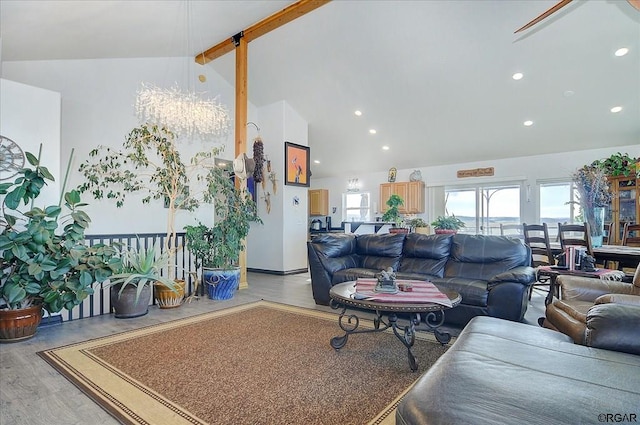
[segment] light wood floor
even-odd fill
[[[82,425],[119,424],[111,417],[41,359],[35,352],[43,350],[142,327],[263,299],[304,307],[332,311],[329,307],[316,305],[313,300],[308,273],[286,276],[248,273],[249,288],[239,291],[231,301],[212,301],[204,297],[176,309],[162,310],[152,306],[147,316],[131,319],[116,319],[111,315],[68,322],[39,329],[35,337],[27,341],[10,344],[0,344],[0,425]],[[536,319],[544,314],[544,293],[535,291],[524,320],[537,327]]]

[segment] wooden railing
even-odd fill
[[[63,309],[61,316],[63,321],[75,320],[103,315],[112,313],[108,285],[103,283],[94,285],[94,293],[73,309],[69,311]],[[140,249],[144,249],[155,246],[159,253],[163,252],[165,243],[167,237],[165,233],[144,233],[140,234],[115,234],[87,235],[85,241],[90,246],[101,243],[108,245],[118,243],[127,246],[133,246]],[[185,296],[189,296],[194,292],[196,285],[191,273],[195,269],[193,256],[185,249],[185,232],[177,233],[175,243],[176,253],[172,261],[174,266],[173,276],[168,276],[169,272],[166,268],[162,273],[165,276],[186,281]],[[156,304],[153,296],[149,304]]]

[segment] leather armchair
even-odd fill
[[[637,354],[640,354],[640,341],[637,336],[640,328],[640,264],[631,283],[563,275],[558,277],[557,281],[561,290],[561,299],[556,299],[546,307],[546,317],[542,326],[564,333],[569,336],[578,344]]]

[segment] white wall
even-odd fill
[[[288,141],[308,147],[308,124],[286,101],[280,101],[257,109],[257,123],[261,130],[265,157],[271,160],[272,171],[277,175],[277,189],[274,193],[272,182],[267,179],[264,188],[259,184],[258,193],[258,207],[260,216],[264,223],[263,226],[253,225],[248,240],[247,267],[278,272],[289,272],[307,268],[306,242],[307,238],[307,187],[284,186],[284,142]],[[267,213],[264,198],[266,192],[270,193],[271,211]],[[300,201],[294,206],[295,196]]]
[[[283,207],[282,202],[284,189],[281,170],[283,165],[284,115],[283,102],[277,102],[257,109],[255,122],[260,128],[260,136],[263,142],[265,159],[271,160],[272,170],[276,172],[278,177],[277,190],[274,194],[271,182],[267,180],[264,185],[258,184],[258,213],[263,222],[263,225],[252,224],[251,231],[247,240],[247,268],[280,271],[284,271],[283,252],[284,241],[283,226]],[[268,214],[264,198],[267,191],[270,195],[271,209]],[[253,153],[253,139],[247,143],[247,150]],[[266,171],[266,162],[264,166]]]
[[[284,240],[284,271],[307,269],[307,259],[306,244],[308,232],[308,187],[288,186],[284,189],[283,210],[283,218],[284,226],[283,230]],[[290,105],[285,102],[284,107],[284,140],[308,147],[308,123]],[[281,169],[284,180],[285,163],[283,163]],[[284,157],[284,143],[281,153]],[[298,200],[294,204],[294,198]]]
[[[538,222],[538,194],[535,186],[539,180],[566,179],[577,169],[597,159],[603,159],[617,152],[627,153],[634,157],[640,157],[640,145],[618,146],[618,147],[532,156],[488,161],[467,162],[451,165],[424,167],[419,169],[427,186],[426,207],[423,217],[430,221],[443,212],[435,205],[429,205],[429,200],[434,200],[437,195],[436,191],[428,189],[442,186],[472,184],[483,182],[522,181],[525,187],[529,185],[531,189],[529,202],[526,198],[526,190],[523,191],[521,206],[521,221],[526,222]],[[350,175],[334,178],[320,178],[311,180],[311,188],[324,188],[329,190],[329,207],[337,207],[336,213],[332,215],[332,223],[336,227],[341,220],[342,194],[346,191],[348,179],[358,178],[362,190],[371,192],[372,203],[376,202],[379,209],[382,202],[379,198],[379,184],[387,181],[387,172],[354,176]],[[486,168],[484,167],[494,167],[495,175],[491,177],[473,178],[457,178],[457,171],[464,169]],[[414,169],[402,169],[397,172],[397,181],[409,181],[409,176]]]
[[[145,58],[137,59],[66,60],[48,61],[4,62],[2,66],[2,77],[34,86],[56,91],[62,95],[61,138],[61,152],[56,154],[58,165],[62,159],[65,164],[71,149],[75,149],[75,155],[69,187],[75,187],[83,182],[82,175],[77,171],[79,166],[88,156],[89,151],[100,144],[117,148],[121,147],[129,131],[139,124],[133,107],[137,90],[143,81],[167,88],[176,83],[182,86],[199,92],[206,91],[213,97],[220,95],[219,100],[228,107],[233,118],[235,97],[234,88],[225,81],[209,67],[193,64],[192,58]],[[118,209],[110,200],[95,201],[87,193],[82,199],[91,205],[86,209],[92,220],[89,234],[131,232],[165,232],[167,212],[160,200],[143,206],[140,196],[128,196],[124,206]],[[196,152],[208,148],[200,143],[185,143],[181,149],[185,162],[190,157],[189,152]],[[229,159],[234,157],[234,142],[232,133],[226,140],[220,142],[227,146],[222,157]],[[182,210],[177,217],[177,228],[194,221],[193,216]],[[207,81],[204,85],[196,82],[198,73],[206,75]],[[201,212],[198,216],[202,218],[210,217],[210,212]],[[255,107],[249,106],[249,116],[255,116]]]
[[[41,89],[12,81],[0,79],[0,134],[10,139],[20,146],[23,152],[29,152],[37,157],[42,143],[41,165],[46,167],[55,178],[54,182],[47,181],[47,185],[42,191],[35,205],[41,207],[58,204],[68,156],[64,158],[63,168],[61,168],[60,147],[60,131],[61,99],[60,94],[50,90]],[[0,178],[4,179],[8,177],[3,174]],[[25,166],[29,163],[25,159]]]

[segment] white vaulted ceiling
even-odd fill
[[[548,153],[640,144],[640,13],[625,1],[577,0],[527,32],[516,35],[512,32],[553,5],[555,1],[436,1],[336,0],[254,41],[249,44],[249,98],[257,107],[284,99],[308,121],[312,157],[321,163],[311,165],[314,177],[418,167]],[[1,1],[2,61],[183,56],[186,48],[194,55],[292,3],[288,1],[191,1],[191,31],[198,35],[186,44],[181,24],[184,2],[168,1]],[[230,53],[208,64],[233,85],[234,81],[234,53]],[[619,47],[629,47],[626,57],[613,56]],[[522,71],[524,78],[516,82],[511,75]],[[611,107],[623,106],[620,113],[610,113]],[[533,126],[524,127],[524,120],[533,120]]]

